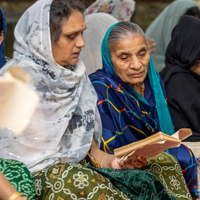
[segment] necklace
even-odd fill
[[[142,87],[142,83],[137,83],[136,85],[139,87],[140,91],[140,94],[143,98],[144,96],[144,88]]]

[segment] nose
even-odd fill
[[[134,57],[133,59],[132,57],[132,61],[130,67],[131,68],[137,70],[139,70],[142,66],[142,64],[140,60],[136,57]]]
[[[80,34],[80,35],[77,39],[76,43],[76,47],[81,48],[85,47],[85,45],[82,34]]]

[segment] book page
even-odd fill
[[[176,147],[180,146],[181,142],[181,139],[184,138],[184,139],[192,134],[192,133],[191,129],[180,129],[180,130],[176,132],[173,136],[170,136],[161,132],[159,132],[142,140],[135,142],[132,143],[116,149],[114,150],[114,154],[122,160],[126,160],[129,156],[134,155],[138,156],[138,155],[146,157],[153,157],[167,149]]]

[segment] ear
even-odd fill
[[[4,32],[3,30],[0,34],[0,45],[1,45],[4,39]]]

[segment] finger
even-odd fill
[[[147,162],[147,158],[143,156],[137,156],[137,160],[141,162],[142,164],[146,164]]]
[[[147,43],[151,43],[154,42],[155,44],[155,40],[151,38],[146,38]]]
[[[151,55],[152,54],[156,51],[150,49],[149,51]]]
[[[150,43],[149,45],[148,43],[148,48],[151,49],[155,47],[157,45],[154,43]]]
[[[130,160],[128,161],[124,164],[129,164],[133,166],[135,168],[139,169],[144,165],[140,162],[135,160]]]
[[[119,162],[119,167],[120,165],[121,169],[127,169],[124,163],[125,162]]]
[[[133,165],[129,164],[125,164],[126,168],[129,169],[135,169],[135,167]]]

